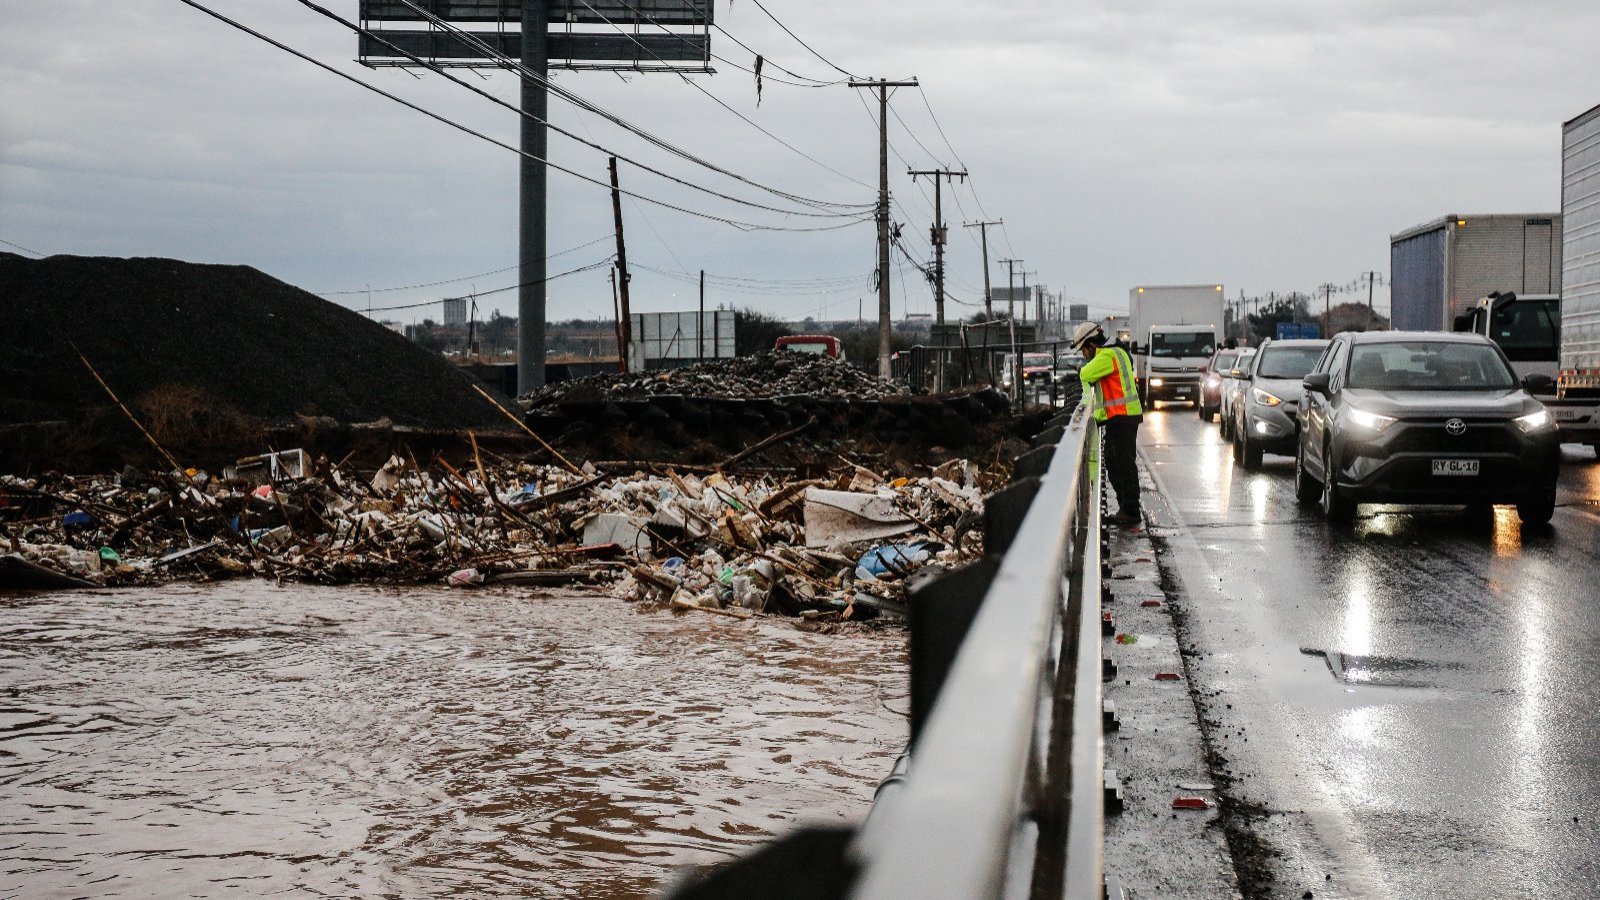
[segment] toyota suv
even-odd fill
[[[1484,336],[1463,333],[1375,332],[1337,335],[1312,372],[1303,379],[1295,479],[1296,497],[1303,503],[1316,502],[1329,519],[1350,519],[1358,502],[1488,505],[1515,503],[1521,521],[1531,525],[1546,524],[1553,515],[1559,460],[1559,440],[1554,418],[1528,391],[1546,385],[1548,377],[1529,374],[1520,385],[1502,351]]]

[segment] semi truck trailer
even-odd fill
[[[1551,406],[1565,432],[1572,434],[1571,440],[1584,440],[1600,454],[1600,351],[1600,105],[1563,124],[1562,159],[1562,205],[1564,225],[1560,255],[1562,276],[1561,347],[1557,380],[1558,405]]]
[[[1224,315],[1224,290],[1221,284],[1170,286],[1140,286],[1130,290],[1130,337],[1142,402],[1148,403],[1170,400],[1199,403],[1201,379],[1211,356],[1219,344]]]

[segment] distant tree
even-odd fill
[[[1253,343],[1257,343],[1276,334],[1277,326],[1280,322],[1312,321],[1307,306],[1306,295],[1294,293],[1261,307],[1257,312],[1248,314],[1247,318]]]
[[[749,355],[759,351],[772,349],[778,337],[796,333],[787,323],[773,316],[748,308],[735,310],[735,353],[740,356]]]

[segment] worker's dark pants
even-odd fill
[[[1102,447],[1106,476],[1116,495],[1119,513],[1138,515],[1141,511],[1139,480],[1137,470],[1137,433],[1143,416],[1111,416],[1103,425]]]

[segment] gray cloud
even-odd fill
[[[1589,2],[1482,3],[1356,0],[1331,5],[1260,0],[973,4],[769,0],[767,5],[831,60],[860,75],[921,78],[941,124],[977,185],[945,194],[948,218],[1005,217],[992,257],[1015,253],[1050,286],[1107,308],[1121,305],[1134,282],[1223,280],[1231,292],[1302,289],[1387,266],[1387,234],[1446,212],[1538,211],[1557,205],[1559,122],[1600,101],[1600,59],[1591,51],[1600,11]],[[516,158],[352,86],[171,1],[0,3],[0,238],[45,252],[164,256],[252,265],[313,290],[358,290],[437,281],[501,269],[516,262]],[[768,86],[757,109],[752,77],[719,63],[719,76],[694,80],[761,125],[848,177],[832,173],[766,138],[675,77],[562,73],[560,83],[684,146],[748,175],[812,197],[869,203],[876,174],[876,139],[859,91]],[[770,280],[859,279],[851,288],[712,296],[790,314],[851,315],[875,263],[871,225],[826,234],[749,234],[632,201],[626,207],[632,258],[654,268]],[[439,79],[354,66],[354,38],[296,4],[216,0],[211,5],[326,62],[501,139],[515,142],[516,117]],[[612,212],[604,190],[552,174],[550,247],[559,251],[609,234]],[[776,63],[819,78],[838,75],[783,35],[750,3],[718,4],[719,22]],[[955,162],[916,92],[897,92],[891,141],[917,167]],[[732,183],[663,156],[593,117],[553,103],[555,122],[692,180],[730,190]],[[552,284],[552,316],[598,314],[611,306],[602,272]],[[931,202],[892,159],[893,187],[909,244],[926,256]],[[952,295],[976,301],[983,285],[974,233],[955,228],[950,249]],[[728,215],[771,218],[684,191],[624,165],[626,186],[665,200]],[[634,293],[645,310],[687,305],[693,286],[641,270]],[[604,179],[604,155],[552,136],[552,159]],[[511,284],[512,273],[380,297],[392,303]],[[929,292],[911,272],[896,306],[930,312]],[[605,256],[604,244],[551,260],[557,272]],[[513,80],[499,73],[474,83],[514,101]],[[744,64],[749,56],[717,35],[715,52]]]

